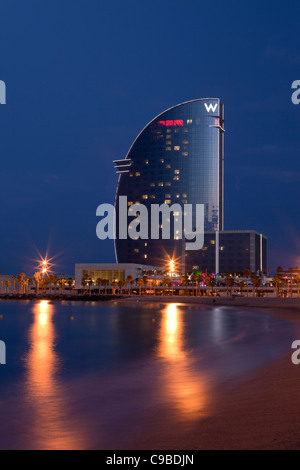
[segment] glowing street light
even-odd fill
[[[41,259],[38,262],[37,270],[41,273],[40,274],[45,276],[51,273],[52,271],[52,269],[55,265],[51,262],[53,258],[48,260],[47,255],[44,259],[41,255]]]
[[[174,260],[171,259],[169,263],[169,267],[171,274],[174,273],[175,268],[175,264]]]

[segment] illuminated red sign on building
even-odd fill
[[[158,121],[158,124],[169,127],[170,126],[183,126],[184,124],[183,125],[183,120],[167,120],[165,121]]]

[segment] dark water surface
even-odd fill
[[[149,303],[35,302],[0,301],[0,340],[5,341],[7,350],[7,365],[0,366],[0,449],[123,449],[132,447],[139,438],[161,426],[189,426],[212,413],[214,396],[221,384],[247,373],[290,351],[291,342],[295,339],[295,327],[259,311],[195,305]]]

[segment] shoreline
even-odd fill
[[[166,296],[142,295],[141,296],[135,295],[89,294],[4,294],[0,294],[0,300],[38,300],[61,301],[89,301],[108,302],[112,301],[125,302],[138,302],[161,303],[175,303],[218,306],[243,307],[248,308],[283,309],[293,309],[298,310],[300,315],[300,297],[287,298],[269,297],[241,297],[237,296],[227,297],[205,297],[170,295]]]
[[[293,364],[291,360],[292,350],[287,348],[287,353],[270,363],[253,370],[247,375],[242,374],[230,381],[225,382],[216,393],[216,397],[211,414],[191,425],[190,430],[185,430],[181,433],[179,429],[162,428],[154,432],[150,431],[148,435],[134,443],[130,450],[139,450],[143,449],[152,450],[252,450],[300,450],[300,424],[298,419],[300,402],[300,367]],[[173,301],[177,303],[203,305],[233,307],[239,307],[247,309],[265,310],[270,316],[295,324],[295,340],[300,338],[300,298],[216,298],[169,297],[151,298],[151,302],[168,302]],[[150,299],[145,296],[137,300],[144,302]],[[128,302],[133,299],[124,299],[120,302]]]
[[[255,369],[247,374],[242,374],[232,380],[224,382],[216,392],[211,411],[207,416],[187,424],[182,428],[169,426],[167,418],[172,409],[162,409],[160,419],[163,425],[159,428],[149,428],[145,435],[132,443],[126,450],[214,450],[218,449],[235,450],[252,450],[256,449],[281,450],[300,449],[300,424],[298,419],[300,402],[300,366],[293,365],[291,361],[292,351],[287,344],[287,353],[270,363]],[[264,310],[270,315],[295,324],[295,340],[300,338],[300,298],[260,298],[246,297],[240,298],[222,297],[214,298],[171,296],[101,296],[41,295],[11,296],[7,299],[0,295],[0,300],[53,301],[75,301],[94,302],[94,296],[100,304],[105,301],[120,303],[170,303],[232,307],[234,311],[237,308]],[[162,419],[166,415],[166,421]]]
[[[209,415],[191,424],[190,429],[181,430],[167,427],[151,432],[146,436],[136,441],[130,450],[139,450],[143,449],[152,450],[252,450],[300,450],[300,424],[299,420],[300,406],[300,366],[293,365],[291,358],[293,351],[287,347],[287,352],[267,365],[260,366],[247,374],[242,374],[232,380],[226,381],[216,392],[216,397]],[[291,323],[295,325],[295,340],[300,338],[300,299],[257,299],[253,298],[245,305],[234,301],[215,304],[211,302],[204,302],[205,304],[238,307],[242,307],[250,310],[263,308],[272,316]]]
[[[130,295],[112,295],[108,294],[96,295],[79,294],[81,295],[63,294],[18,294],[12,295],[0,294],[0,306],[2,301],[41,301],[46,300],[50,302],[96,302],[101,304],[106,302],[131,303],[158,303],[165,304],[170,303],[196,305],[203,305],[225,307],[252,309],[264,309],[274,316],[290,322],[300,322],[300,298],[296,297],[292,298],[284,298],[236,297],[217,297],[167,296],[152,296],[146,295],[142,296]]]
[[[242,297],[211,297],[165,296],[134,296],[130,297],[123,297],[121,300],[125,302],[147,302],[154,303],[152,302],[164,303],[168,302],[203,305],[243,307],[264,308],[279,308],[298,309],[300,314],[300,298],[278,298]]]
[[[269,365],[261,367],[257,370],[251,372],[248,377],[239,377],[230,382],[224,383],[216,393],[216,397],[209,415],[198,420],[183,430],[166,426],[149,432],[146,436],[136,441],[128,450],[207,450],[300,450],[299,402],[300,388],[300,366],[296,366],[291,363],[290,355],[285,355]]]

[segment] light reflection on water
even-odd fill
[[[174,402],[179,411],[185,415],[186,419],[196,419],[201,415],[203,416],[209,412],[208,403],[208,385],[206,382],[206,376],[205,371],[193,370],[192,365],[192,359],[186,351],[184,342],[183,333],[184,324],[182,319],[183,313],[179,308],[179,304],[169,304],[162,312],[162,318],[159,336],[159,342],[157,350],[158,357],[167,362],[164,371],[162,389],[169,400]]]
[[[171,304],[112,303],[108,304],[86,303],[53,303],[46,301],[35,303],[10,302],[0,304],[7,313],[1,323],[0,337],[8,344],[8,365],[0,369],[1,388],[0,413],[0,448],[51,449],[114,449],[131,448],[139,438],[156,429],[173,428],[180,426],[181,431],[213,412],[215,394],[224,380],[233,378],[273,359],[289,350],[290,338],[294,338],[296,332],[289,325],[260,312],[237,310],[231,311],[227,308]]]
[[[72,427],[70,416],[67,412],[68,398],[62,382],[59,378],[58,373],[62,365],[62,361],[55,349],[56,334],[53,322],[54,308],[46,299],[39,303],[35,303],[33,309],[34,320],[32,326],[29,331],[29,337],[30,349],[25,359],[25,365],[26,371],[24,389],[26,400],[32,410],[30,431],[32,440],[38,448],[59,449],[80,449],[84,448],[86,444],[80,436],[78,431]]]

